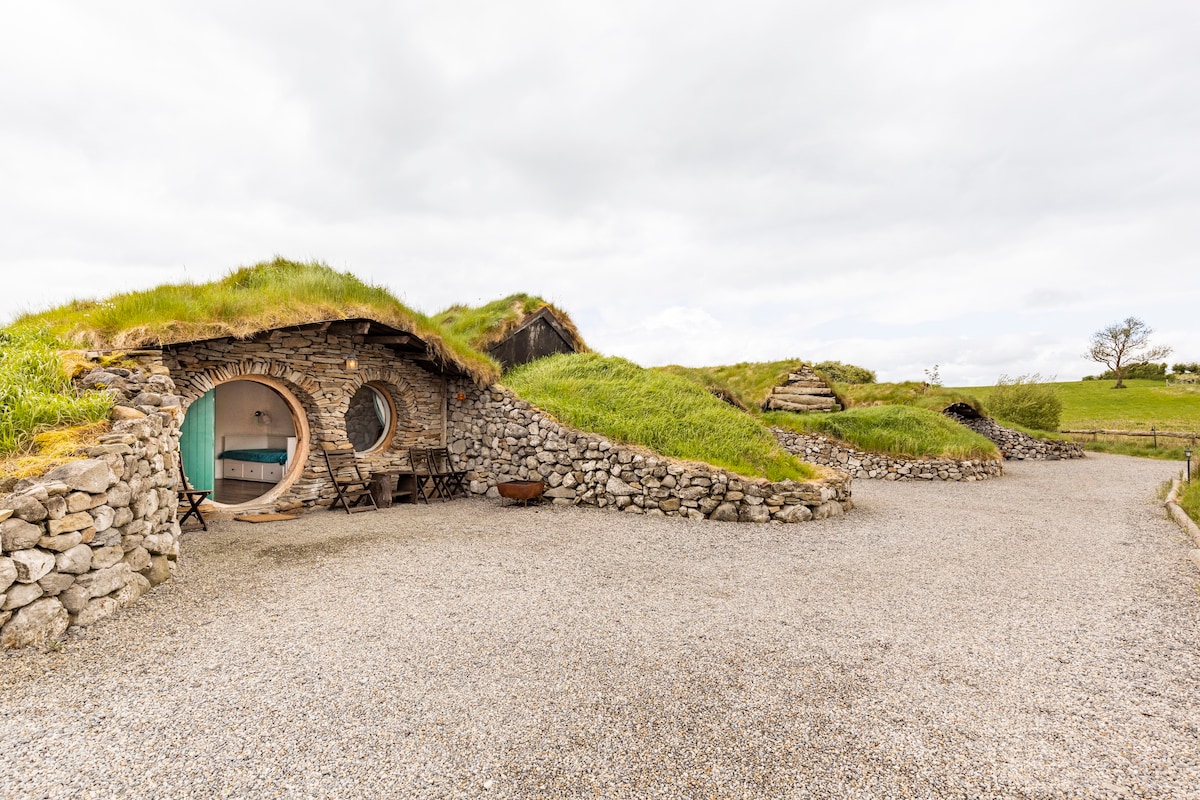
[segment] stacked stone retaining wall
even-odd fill
[[[1055,460],[1081,458],[1085,455],[1083,445],[1075,442],[1056,440],[1037,439],[1019,431],[1003,427],[990,418],[981,418],[969,419],[959,415],[947,412],[947,416],[994,442],[1007,460]]]
[[[776,427],[771,429],[782,447],[805,461],[828,466],[848,473],[856,478],[888,480],[921,480],[976,481],[999,476],[1003,473],[1003,461],[984,459],[970,460],[938,459],[907,459],[856,450],[840,442],[817,435],[799,433]]]
[[[468,470],[468,488],[472,494],[498,497],[497,483],[515,480],[544,480],[547,486],[546,496],[556,503],[612,508],[628,513],[746,522],[798,522],[838,515],[852,508],[850,477],[834,472],[815,482],[752,480],[710,465],[678,461],[623,445],[563,425],[503,387],[478,388],[464,381],[455,381],[450,390],[452,399],[448,416],[447,442],[459,465]]]
[[[174,468],[182,415],[170,376],[138,370],[95,370],[82,381],[84,387],[107,390],[114,396],[113,427],[88,450],[88,457],[53,469],[40,478],[18,481],[0,503],[0,647],[21,647],[54,641],[72,625],[89,625],[138,600],[148,589],[169,579],[180,548]]]

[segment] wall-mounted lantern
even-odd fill
[[[347,358],[345,362],[345,366],[348,371],[356,371],[360,365],[356,355],[352,353]]]

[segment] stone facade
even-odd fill
[[[906,459],[875,453],[859,451],[839,442],[817,435],[798,433],[776,427],[771,429],[782,446],[802,460],[835,468],[847,472],[854,477],[887,480],[929,480],[976,481],[999,476],[1004,472],[1001,460]]]
[[[947,416],[994,442],[1007,460],[1055,460],[1081,458],[1085,455],[1083,445],[1075,442],[1037,439],[1021,432],[1001,426],[993,420],[981,417],[972,419],[946,411]]]
[[[446,378],[420,366],[383,345],[364,342],[363,337],[325,330],[284,331],[269,341],[223,339],[171,346],[163,353],[163,362],[176,380],[185,406],[222,382],[247,378],[261,381],[282,394],[292,407],[298,441],[297,459],[302,461],[284,479],[279,491],[264,496],[261,506],[282,510],[330,504],[336,497],[321,453],[323,449],[352,449],[347,426],[347,414],[353,394],[368,382],[390,396],[396,415],[390,437],[376,449],[358,455],[367,472],[408,467],[408,446],[442,446],[445,441]],[[345,360],[352,353],[358,361],[357,369],[348,369]]]
[[[478,388],[465,381],[453,380],[450,386],[451,397],[447,442],[459,466],[468,470],[469,491],[475,495],[498,496],[496,484],[512,480],[544,480],[553,503],[611,508],[627,513],[745,522],[798,522],[841,514],[852,507],[850,477],[835,472],[818,481],[804,483],[748,479],[713,466],[674,460],[564,426],[502,387]]]
[[[61,636],[70,625],[89,625],[134,602],[153,586],[168,580],[179,549],[174,463],[182,417],[181,403],[170,376],[123,369],[95,370],[83,379],[84,387],[105,389],[114,396],[113,428],[88,450],[88,457],[54,469],[38,479],[22,480],[0,502],[0,647],[20,647],[45,643]]]

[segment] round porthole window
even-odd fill
[[[383,444],[388,437],[392,420],[391,404],[384,391],[370,384],[363,384],[352,397],[346,415],[346,425],[348,438],[356,452],[365,452],[375,449]]]

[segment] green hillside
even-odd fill
[[[760,420],[719,400],[691,379],[659,370],[645,369],[623,359],[590,354],[555,355],[516,368],[506,373],[504,382],[510,389],[567,425],[607,436],[617,441],[644,446],[664,455],[717,465],[747,476],[765,476],[775,480],[808,480],[816,474],[813,468],[784,451]]]

